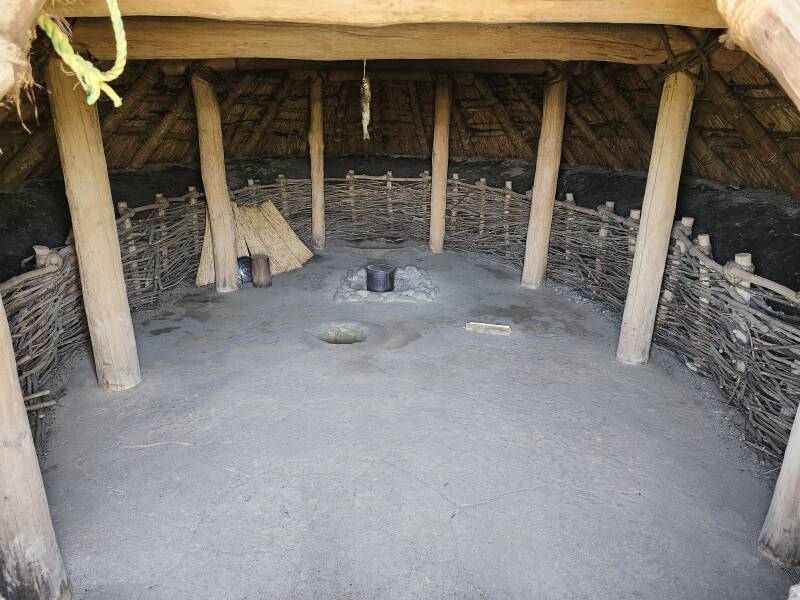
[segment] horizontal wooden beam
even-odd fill
[[[547,62],[540,60],[452,60],[371,60],[368,66],[368,72],[371,80],[432,80],[435,74],[444,73],[500,73],[541,75],[550,72]],[[307,79],[310,73],[317,74],[321,72],[331,81],[360,80],[362,76],[363,61],[311,61],[274,58],[221,58],[204,60],[204,64],[216,72],[239,72],[281,70],[289,71],[291,77],[298,73],[303,73],[302,79]],[[168,75],[184,75],[192,60],[165,60],[160,63],[164,73]]]
[[[427,0],[284,0],[239,0],[235,2],[214,0],[119,0],[122,16],[192,17],[221,20],[291,22],[375,27],[414,23],[598,23],[667,24],[708,28],[724,28],[725,24],[717,11],[714,0],[616,0],[608,2],[593,0],[496,0],[472,0],[431,2]],[[107,17],[108,11],[105,0],[56,0],[53,12],[66,17]]]
[[[177,18],[164,19],[144,18],[128,18],[125,23],[129,59],[211,59],[243,57],[330,61],[340,60],[417,59],[499,59],[522,60],[539,59],[605,61],[634,64],[658,64],[667,60],[668,56],[659,27],[646,25],[615,25],[527,24],[505,25],[465,24],[417,24],[372,28],[305,24],[240,22]],[[115,43],[108,19],[82,19],[74,26],[73,43],[86,47],[97,59],[112,59],[115,54]],[[720,49],[713,58],[714,64],[731,62],[730,56],[736,56],[739,64],[742,53]],[[670,38],[673,52],[680,53],[693,48],[681,35]]]

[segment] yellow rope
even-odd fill
[[[90,106],[95,103],[102,92],[106,93],[113,102],[114,106],[118,107],[122,104],[122,100],[107,83],[117,78],[123,71],[127,57],[127,44],[121,14],[116,0],[107,0],[108,6],[116,43],[116,56],[114,64],[108,71],[101,71],[91,63],[76,53],[71,45],[69,36],[55,20],[45,13],[41,14],[36,22],[52,41],[54,49],[64,62],[74,73],[87,94],[87,102]]]

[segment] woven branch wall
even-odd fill
[[[713,379],[722,392],[744,414],[748,442],[765,456],[779,461],[786,444],[800,397],[800,320],[781,311],[800,308],[799,294],[733,264],[721,265],[714,261],[706,235],[691,241],[691,218],[675,226],[665,273],[654,341],[675,353],[689,369]],[[69,247],[48,256],[47,265],[0,284],[0,289],[9,317],[23,389],[29,398],[47,387],[54,371],[87,337],[74,254]],[[202,194],[192,191],[178,198],[160,198],[152,205],[130,210],[121,205],[118,225],[124,270],[132,311],[156,305],[164,292],[192,282],[198,264],[204,228],[205,202]],[[612,203],[592,211],[569,202],[557,202],[551,235],[548,270],[550,279],[575,288],[621,313],[624,304],[638,226],[636,218],[617,216]],[[391,176],[356,176],[352,172],[342,179],[327,179],[325,187],[328,237],[349,240],[372,238],[427,240],[430,178],[426,173],[417,178],[396,178]],[[448,186],[445,248],[510,262],[521,268],[531,201],[511,189],[464,182],[454,175]],[[272,200],[303,240],[310,240],[310,181],[279,178],[273,184],[251,184],[230,194],[240,206]]]

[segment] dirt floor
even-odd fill
[[[659,351],[649,366],[631,367],[615,362],[616,324],[588,304],[555,289],[522,290],[516,271],[450,254],[431,256],[419,248],[359,249],[339,247],[328,250],[300,271],[276,277],[270,290],[247,289],[221,296],[206,289],[190,291],[158,316],[139,319],[137,330],[144,380],[135,390],[114,394],[98,390],[89,361],[75,366],[54,419],[43,466],[52,512],[77,599],[361,598],[716,599],[785,599],[791,579],[755,551],[756,538],[771,495],[759,466],[741,444],[718,397]],[[427,304],[333,303],[332,296],[346,270],[379,261],[425,268],[440,290],[435,300]],[[367,341],[351,345],[327,345],[314,335],[320,326],[346,319],[368,328]],[[469,320],[510,323],[514,333],[507,337],[465,332]]]

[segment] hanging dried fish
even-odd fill
[[[361,114],[362,120],[363,140],[370,140],[368,126],[369,128],[370,118],[371,90],[370,81],[366,74],[366,60],[365,60],[360,90],[361,94]]]

